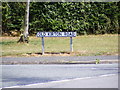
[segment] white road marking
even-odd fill
[[[98,77],[102,77],[113,76],[117,74],[109,74],[107,75],[102,75]]]

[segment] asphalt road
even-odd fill
[[[117,80],[115,79],[117,78],[112,77],[108,79],[109,78],[100,79],[100,76],[105,75],[107,76],[112,75],[117,75],[118,73],[118,65],[116,64],[89,64],[83,65],[85,64],[80,64],[62,65],[54,65],[50,64],[52,65],[3,65],[2,68],[2,87],[20,86],[29,85],[39,83],[46,83],[55,81],[68,80],[73,80],[77,78],[87,78],[85,77],[97,78],[94,80],[98,82],[102,80],[106,81],[109,80],[111,80],[107,82],[103,82],[103,84],[105,83],[109,83],[108,85],[112,86],[113,84],[112,82]],[[86,84],[91,82],[91,80],[87,80],[89,81],[86,81]],[[75,84],[67,84],[68,86],[66,87],[68,87]],[[114,85],[116,85],[116,89],[117,87],[117,82],[114,82]],[[103,88],[102,85],[101,88]],[[93,84],[95,84],[94,82]],[[54,88],[53,86],[52,88]]]
[[[45,83],[40,83],[27,85],[21,86],[17,86],[17,88],[118,88],[118,75],[110,74],[108,75],[103,75],[96,77],[91,77],[79,78],[66,80],[56,81]],[[15,88],[14,86],[13,88]]]

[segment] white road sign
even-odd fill
[[[38,32],[37,35],[37,37],[76,37],[76,32]]]

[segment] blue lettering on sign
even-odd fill
[[[38,32],[37,35],[37,37],[76,37],[76,32]]]

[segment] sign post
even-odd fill
[[[44,55],[44,37],[42,37],[42,55]]]
[[[72,37],[70,37],[70,52],[73,52],[73,48]]]
[[[44,37],[70,37],[70,52],[73,52],[73,48],[72,37],[76,37],[76,32],[38,32],[37,35],[37,37],[41,37],[42,39],[42,56],[44,53]]]

